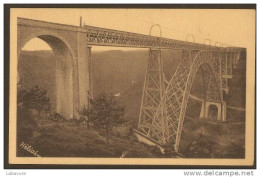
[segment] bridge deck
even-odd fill
[[[172,49],[183,50],[187,49],[196,50],[211,50],[227,52],[229,51],[231,52],[242,48],[228,47],[220,47],[207,45],[196,43],[177,40],[147,35],[115,30],[90,26],[86,25],[82,27],[70,25],[61,24],[48,22],[23,18],[18,18],[18,26],[25,26],[45,28],[59,30],[74,31],[79,32],[86,33],[87,41],[89,45],[106,46],[128,47],[139,48],[151,48]]]

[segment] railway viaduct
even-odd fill
[[[17,45],[18,61],[21,50],[26,43],[34,38],[39,38],[46,42],[52,49],[56,57],[56,111],[68,118],[77,117],[77,110],[82,106],[88,104],[88,97],[92,96],[91,47],[96,46],[111,46],[141,48],[147,48],[149,53],[140,112],[138,128],[135,133],[160,145],[171,144],[177,152],[179,143],[188,100],[191,97],[190,92],[192,84],[198,69],[202,69],[204,73],[202,91],[204,94],[203,98],[198,98],[202,101],[200,118],[208,118],[209,106],[214,105],[218,108],[217,119],[220,121],[226,121],[226,105],[223,95],[228,93],[228,83],[232,76],[232,71],[239,59],[240,54],[243,49],[235,47],[214,46],[152,36],[90,26],[86,25],[74,26],[21,18],[18,18],[17,29],[18,38]],[[161,52],[162,49],[173,50],[182,50],[181,62],[170,81],[166,81],[164,76]]]

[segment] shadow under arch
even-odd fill
[[[18,39],[17,53],[18,55],[19,56],[22,49],[25,45],[27,43],[32,39],[35,38],[40,38],[44,36],[49,36],[59,40],[60,42],[60,44],[64,44],[69,51],[72,56],[73,59],[75,59],[75,53],[70,44],[66,39],[59,34],[51,31],[45,31],[43,32],[35,32],[31,34],[26,36],[24,39],[19,40],[19,36]],[[52,43],[49,43],[46,41],[45,42],[49,45]],[[52,48],[53,50],[55,49],[53,48]],[[43,38],[42,40],[44,40]]]
[[[74,52],[68,42],[62,37],[58,34],[51,32],[42,32],[40,33],[34,33],[27,36],[22,41],[18,41],[18,53],[17,51],[18,64],[19,66],[19,59],[22,49],[30,40],[34,38],[38,38],[42,40],[48,44],[52,49],[55,56],[55,67],[56,73],[55,71],[56,89],[56,96],[55,111],[63,116],[68,119],[72,118],[74,114],[74,106],[73,102],[74,98],[73,80],[74,76],[73,66],[73,62],[75,58]],[[18,82],[19,80],[19,72],[18,74]]]
[[[217,81],[216,76],[213,69],[212,63],[213,59],[212,57],[212,53],[208,51],[200,51],[192,58],[192,62],[189,66],[189,70],[188,75],[184,76],[184,75],[182,76],[187,77],[187,78],[185,82],[185,88],[183,92],[183,95],[180,107],[180,113],[173,119],[177,119],[177,128],[176,135],[174,146],[175,151],[178,152],[179,144],[181,136],[182,129],[187,106],[190,95],[191,88],[193,84],[193,82],[196,76],[198,71],[200,67],[206,68],[208,76],[210,76],[212,82],[213,82],[218,93],[218,98],[221,103],[223,101],[222,100],[220,92],[218,85],[219,84]],[[175,83],[171,83],[172,86]],[[207,93],[210,90],[206,90]],[[172,88],[168,88],[166,89],[170,89]],[[176,111],[176,108],[172,108],[175,109]]]
[[[210,107],[207,109],[209,109],[208,112],[208,118],[213,120],[217,120],[218,112],[218,107],[216,105],[212,104],[208,106]]]
[[[204,63],[198,69],[193,81],[190,91],[190,97],[188,98],[186,111],[185,114],[185,119],[188,118],[196,119],[200,117],[201,111],[201,107],[204,100],[206,100],[207,95],[208,83],[209,80],[212,75],[210,69],[208,65]]]
[[[187,135],[188,137],[190,133],[194,132],[189,130],[190,127],[197,127],[197,123],[195,122],[199,121],[201,114],[202,108],[204,103],[207,99],[207,95],[212,93],[211,92],[208,87],[209,83],[212,82],[214,83],[216,89],[218,88],[217,81],[215,78],[213,70],[211,66],[207,63],[201,63],[196,72],[195,71],[196,74],[192,76],[191,88],[188,90],[188,94],[193,96],[189,97],[186,103],[185,111],[183,119],[180,123],[184,124],[181,126],[180,124],[179,126],[181,133],[178,135],[179,137],[178,147],[176,144],[175,148],[180,149],[180,151],[185,149],[187,148],[185,144],[190,139],[187,139]],[[218,107],[216,102],[216,104],[208,104],[207,117],[202,117],[213,121],[217,121],[218,117],[218,111],[220,111],[221,107]],[[183,130],[185,126],[185,120],[186,120],[189,119],[187,123],[186,131],[183,131]],[[219,100],[217,101],[221,102],[221,95],[219,95]],[[182,132],[186,132],[185,136],[183,138]],[[200,91],[201,91],[200,95],[197,95],[199,90]],[[193,88],[196,87],[198,88]],[[188,134],[186,133],[189,132]]]

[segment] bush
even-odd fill
[[[49,110],[50,108],[50,101],[48,97],[46,96],[47,92],[47,91],[37,86],[36,86],[29,90],[22,89],[18,86],[17,99],[17,146],[19,146],[22,142],[26,142],[28,143],[32,141],[33,135],[38,126],[37,123],[36,119],[39,115],[39,111],[42,110]],[[20,148],[18,148],[18,155],[21,153],[19,153]]]
[[[49,97],[45,96],[47,95],[47,90],[44,89],[39,87],[40,86],[35,86],[29,90],[21,89],[20,90],[18,86],[17,101],[18,106],[19,106],[25,109],[46,110],[50,110],[51,106],[50,105],[50,101]]]
[[[82,116],[87,118],[88,130],[90,122],[93,123],[94,127],[96,128],[105,130],[106,137],[107,139],[107,143],[109,143],[109,135],[113,128],[123,124],[125,122],[123,118],[124,116],[125,111],[125,107],[118,104],[113,96],[108,96],[104,93],[98,95],[97,98],[90,100],[90,105],[86,106],[83,107],[79,112]]]

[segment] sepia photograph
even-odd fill
[[[72,8],[47,8],[49,7],[29,8],[9,7],[10,13],[10,48],[9,52],[10,71],[8,133],[8,160],[9,164],[108,165],[178,165],[253,166],[255,162],[255,23],[256,10],[252,8],[218,8],[174,8],[160,7],[124,6],[120,7],[112,6]]]

